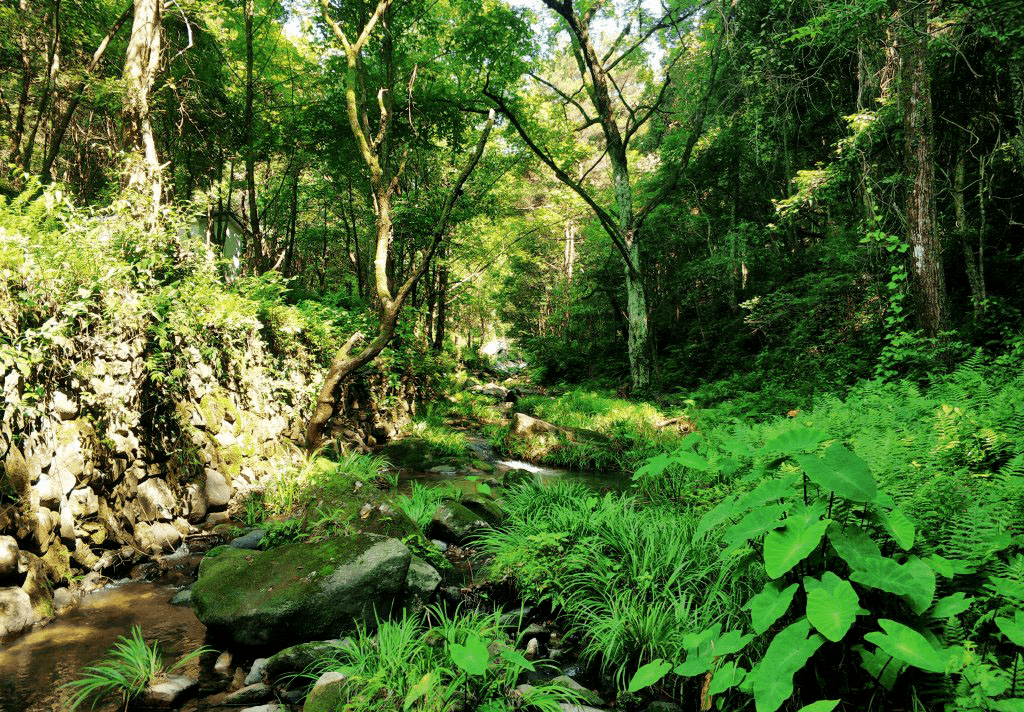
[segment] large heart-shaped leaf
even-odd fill
[[[766,443],[763,448],[765,452],[783,455],[791,455],[797,453],[815,451],[820,443],[828,439],[827,434],[819,430],[805,427],[791,427]]]
[[[731,546],[745,542],[749,540],[758,538],[772,529],[782,526],[783,522],[781,518],[786,509],[786,504],[776,504],[757,509],[750,512],[737,523],[724,532],[722,539]]]
[[[882,512],[878,514],[883,525],[887,531],[904,551],[908,551],[912,548],[915,537],[915,525],[903,511],[895,506],[890,512],[886,513]]]
[[[936,619],[947,619],[964,612],[969,609],[974,599],[966,597],[965,592],[958,592],[937,600],[928,612],[929,616]]]
[[[881,551],[877,544],[861,529],[855,526],[844,527],[835,521],[828,529],[828,539],[838,554],[853,570],[866,568],[868,562],[881,558]]]
[[[796,712],[832,712],[838,705],[841,700],[821,700],[802,707]]]
[[[721,624],[719,623],[699,633],[685,635],[682,642],[687,651],[687,657],[685,662],[675,668],[674,672],[679,675],[686,676],[693,676],[705,673],[711,668],[716,659],[739,652],[755,637],[749,634],[745,635],[739,630],[731,630],[721,635]]]
[[[737,509],[741,511],[755,508],[772,501],[782,499],[793,494],[793,488],[800,478],[799,473],[793,472],[778,478],[769,479],[750,492],[740,498],[737,504]]]
[[[736,506],[737,497],[728,497],[702,516],[692,538],[697,539],[709,531],[725,522],[738,513]]]
[[[915,613],[920,614],[927,610],[931,603],[935,589],[935,576],[930,566],[913,556],[904,566],[891,559],[884,557],[879,558],[861,562],[863,567],[851,572],[850,579],[863,585],[905,597]]]
[[[751,598],[742,609],[751,611],[753,629],[758,636],[768,630],[788,609],[799,584],[794,583],[785,588],[783,581],[771,581],[766,584],[762,591]]]
[[[823,488],[852,501],[865,502],[873,501],[877,496],[877,485],[866,462],[838,442],[826,449],[823,459],[812,455],[793,455],[795,459],[810,479]]]
[[[628,692],[633,693],[657,683],[671,670],[672,664],[660,658],[652,661],[640,667],[632,678],[628,686]]]
[[[879,619],[878,622],[885,632],[873,632],[865,635],[865,640],[874,644],[885,653],[912,666],[934,673],[945,673],[945,661],[936,648],[919,632],[903,624],[887,619]]]
[[[465,645],[454,643],[448,644],[449,654],[454,664],[471,676],[479,676],[486,673],[489,655],[487,645],[478,635],[471,635],[467,637]]]
[[[764,537],[763,553],[766,572],[770,578],[778,578],[786,573],[807,556],[818,546],[831,520],[810,520],[803,516],[790,516],[786,520],[786,527],[768,532]]]
[[[757,712],[774,712],[793,694],[793,677],[825,641],[818,633],[809,635],[810,625],[806,618],[801,618],[784,629],[774,637],[761,661],[752,673],[752,687]]]
[[[1013,618],[1005,617],[996,618],[995,621],[998,628],[1007,638],[1017,646],[1024,647],[1024,611],[1019,609],[1015,610]]]
[[[723,665],[714,673],[707,690],[708,697],[720,694],[742,682],[747,673],[746,669],[738,666],[735,662],[730,662]]]
[[[863,646],[859,645],[852,648],[860,655],[862,667],[881,683],[886,690],[891,690],[895,684],[899,675],[907,666],[904,662],[896,659],[879,649],[873,649],[869,650]]]
[[[406,712],[421,698],[425,696],[432,688],[439,678],[439,671],[435,670],[426,674],[414,685],[409,690],[404,700],[403,709]]]
[[[804,583],[807,594],[807,618],[817,631],[830,641],[837,642],[844,637],[854,622],[861,609],[858,596],[850,583],[827,570],[819,583],[813,578],[805,578]]]

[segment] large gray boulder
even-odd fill
[[[192,602],[197,616],[215,636],[226,638],[241,646],[278,646],[336,637],[340,633],[354,631],[358,623],[373,628],[377,615],[385,617],[401,605],[401,593],[406,580],[412,556],[408,548],[400,540],[369,534],[351,535],[313,544],[296,543],[261,552],[222,547],[213,550],[201,562],[198,579],[193,587]]]
[[[30,597],[23,589],[16,587],[0,588],[0,642],[19,633],[34,623],[35,618]]]
[[[466,507],[456,502],[442,502],[436,509],[428,528],[428,537],[437,538],[443,541],[459,544],[464,543],[475,533],[490,526],[487,521]]]

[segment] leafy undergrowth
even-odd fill
[[[700,700],[702,708],[817,711],[834,709],[1023,710],[1024,706],[1024,378],[1019,352],[991,362],[978,355],[926,389],[908,382],[859,384],[844,400],[828,395],[795,417],[751,424],[714,409],[700,412],[700,430],[636,469],[633,494],[600,498],[578,487],[522,488],[507,497],[508,522],[482,538],[496,575],[511,576],[528,595],[552,601],[584,643],[584,654],[603,670],[625,707],[643,699]]]
[[[336,701],[338,708],[365,711],[415,710],[425,712],[459,709],[473,709],[482,712],[501,712],[521,707],[542,712],[561,712],[565,705],[579,704],[579,694],[565,687],[539,682],[521,690],[515,689],[522,675],[550,667],[539,661],[530,661],[512,645],[516,642],[500,623],[501,613],[485,614],[473,611],[457,611],[452,615],[444,607],[432,606],[426,612],[426,622],[407,614],[399,621],[380,621],[375,636],[363,630],[311,666],[306,674],[311,683],[327,671],[337,671],[345,677]]]
[[[349,454],[335,460],[320,454],[308,458],[301,466],[288,469],[270,480],[264,490],[250,494],[246,501],[243,519],[247,525],[263,528],[267,533],[261,544],[265,549],[296,541],[310,541],[362,531],[385,534],[402,538],[420,536],[419,528],[405,514],[388,492],[381,490],[379,486],[394,488],[397,483],[386,459],[380,456]]]
[[[492,443],[507,454],[533,462],[582,470],[633,470],[648,458],[678,444],[689,424],[681,408],[665,411],[650,403],[619,398],[609,393],[575,388],[559,396],[532,395],[523,397],[516,406],[518,411],[567,429],[575,433],[522,437],[509,437],[509,427],[489,431]]]

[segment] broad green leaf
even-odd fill
[[[960,614],[969,609],[970,606],[974,599],[966,597],[965,593],[961,592],[956,592],[937,601],[928,612],[929,616],[936,619],[946,619]]]
[[[951,562],[938,554],[933,554],[925,560],[933,569],[936,573],[948,579],[954,578],[954,569]]]
[[[427,694],[434,685],[438,676],[438,671],[434,670],[426,674],[414,685],[409,690],[404,701],[403,708],[406,712],[421,698]]]
[[[733,545],[758,538],[773,529],[782,526],[784,522],[781,517],[787,508],[785,504],[776,504],[756,509],[750,512],[737,523],[725,531],[722,538],[728,545]]]
[[[1004,617],[996,618],[995,621],[998,628],[1007,638],[1017,646],[1024,647],[1024,611],[1017,609],[1014,613],[1014,618]]]
[[[904,595],[914,613],[921,616],[932,604],[936,588],[936,579],[934,570],[924,561],[915,556],[910,556],[904,566],[911,576],[916,584]]]
[[[881,650],[869,650],[863,646],[858,645],[853,648],[861,657],[861,665],[867,671],[887,690],[891,690],[906,664]]]
[[[750,492],[740,498],[737,504],[737,510],[742,511],[749,510],[775,500],[783,499],[793,494],[794,487],[800,478],[799,473],[793,472],[778,478],[769,479]]]
[[[891,656],[912,666],[934,673],[945,673],[945,662],[937,649],[919,632],[898,622],[887,619],[879,619],[878,622],[885,632],[873,632],[865,635],[865,640],[876,645],[879,649]]]
[[[799,584],[795,583],[783,588],[783,581],[772,581],[767,583],[762,591],[751,598],[742,609],[751,611],[753,629],[758,636],[768,630],[788,609]]]
[[[690,450],[680,449],[671,454],[671,462],[687,468],[705,472],[709,467],[709,462],[698,454]]]
[[[712,696],[720,694],[733,687],[741,683],[747,673],[746,669],[737,666],[736,662],[730,662],[721,666],[714,674],[709,684],[707,692],[708,696]]]
[[[852,501],[863,502],[873,501],[877,495],[877,485],[866,462],[838,442],[826,449],[823,459],[812,455],[793,455],[795,459],[810,479],[823,488]]]
[[[656,477],[660,475],[669,467],[672,462],[670,453],[659,453],[659,454],[647,459],[646,463],[635,471],[631,479],[635,481],[647,476]]]
[[[478,492],[485,495],[490,495],[492,492],[491,486],[485,483],[481,482],[476,485]]]
[[[726,521],[737,513],[736,506],[737,497],[728,497],[702,516],[692,538],[696,539]]]
[[[995,712],[1024,712],[1024,698],[1018,697],[1018,698],[998,700],[994,700],[990,702],[991,709]]]
[[[915,563],[909,562],[904,566],[889,558],[880,557],[873,560],[862,562],[863,568],[858,568],[851,573],[850,579],[865,586],[885,591],[896,595],[905,596],[916,613],[923,613],[931,604],[935,588],[934,572],[923,562],[918,559],[912,559]]]
[[[820,635],[811,634],[809,638],[810,624],[804,617],[784,629],[774,637],[753,675],[752,688],[757,712],[775,712],[793,693],[793,675],[805,666],[807,661],[825,641]]]
[[[791,455],[797,453],[815,451],[820,443],[828,439],[827,434],[819,430],[805,427],[793,427],[787,429],[764,445],[763,451],[783,455]]]
[[[853,570],[866,568],[868,562],[881,558],[881,552],[877,544],[861,529],[855,526],[849,526],[845,528],[836,521],[828,528],[828,539],[837,553]]]
[[[837,642],[844,637],[854,622],[860,609],[858,596],[850,583],[827,570],[823,576],[820,585],[809,588],[805,577],[805,586],[808,590],[806,610],[808,619],[817,631],[830,641]]]
[[[1024,602],[1024,585],[1013,579],[989,576],[986,588],[991,589],[996,595],[1013,600]]]
[[[842,700],[823,700],[806,705],[796,712],[832,712],[841,701]]]
[[[471,635],[467,637],[465,645],[450,643],[448,647],[450,656],[455,665],[471,676],[478,676],[486,673],[489,655],[487,645],[478,635]]]
[[[915,527],[912,521],[898,507],[894,507],[890,513],[878,513],[883,525],[896,542],[904,551],[908,551],[912,548],[915,537]]]
[[[818,546],[831,520],[821,520],[809,522],[802,516],[791,517],[787,519],[785,528],[771,531],[765,535],[763,551],[766,572],[770,578],[778,578],[786,573],[807,556]]]
[[[628,686],[628,692],[633,693],[657,683],[671,670],[672,664],[660,658],[652,661],[639,668],[632,678]]]
[[[733,630],[721,635],[721,624],[719,623],[699,633],[685,635],[682,642],[687,651],[687,657],[685,662],[675,668],[674,672],[679,675],[686,676],[693,676],[705,673],[710,669],[716,659],[733,654],[743,649],[755,636],[748,634],[744,636],[740,630]]]
[[[528,660],[519,652],[508,648],[502,649],[500,657],[507,662],[521,669],[527,670],[532,672],[536,670],[534,663]]]

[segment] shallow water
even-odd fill
[[[513,469],[522,469],[531,472],[540,486],[549,486],[560,481],[579,482],[596,491],[624,491],[630,488],[632,478],[625,472],[600,472],[578,471],[537,465],[523,461],[502,458],[486,440],[478,436],[472,435],[467,438],[469,447],[479,459],[492,465],[495,469],[494,477],[500,481],[504,473]],[[490,479],[491,475],[481,475],[478,480],[468,480],[465,475],[460,473],[452,474],[413,470],[402,470],[400,474],[398,491],[403,494],[409,494],[413,482],[419,482],[427,485],[448,482],[464,493],[472,493],[477,491],[477,481]]]
[[[76,677],[84,666],[98,662],[117,641],[118,636],[129,635],[132,625],[139,625],[147,642],[159,641],[165,665],[171,665],[183,655],[203,645],[205,629],[188,606],[172,606],[168,603],[177,591],[173,588],[142,582],[133,582],[107,588],[84,597],[78,608],[0,648],[0,712],[66,712],[70,693],[59,686]],[[200,661],[194,660],[180,671],[185,674],[198,675]],[[119,710],[116,700],[105,706],[95,707],[103,712]]]

